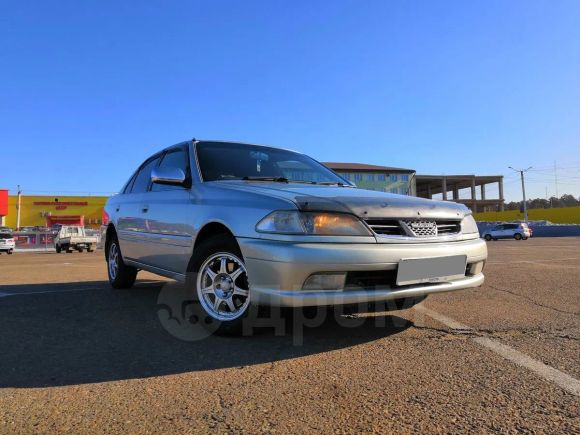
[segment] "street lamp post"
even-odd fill
[[[519,170],[509,166],[509,169],[511,169],[515,171],[520,173],[522,189],[523,198],[524,218],[526,225],[528,224],[528,216],[526,198],[525,189],[524,172],[526,172],[533,168],[531,166],[524,170]]]

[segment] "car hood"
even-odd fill
[[[276,183],[233,180],[227,181],[211,182],[214,186],[230,190],[240,191],[274,197],[291,201],[302,211],[320,211],[343,212],[354,214],[364,219],[381,218],[423,218],[446,219],[461,219],[470,212],[465,205],[446,201],[439,201],[362,189],[336,186],[327,186],[287,183]]]

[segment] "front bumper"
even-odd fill
[[[402,298],[420,297],[432,293],[453,291],[480,286],[485,279],[481,272],[457,280],[432,284],[421,284],[405,286],[389,286],[352,290],[301,290],[305,281],[311,274],[329,272],[368,272],[396,270],[401,259],[406,258],[421,258],[466,255],[468,264],[485,261],[487,257],[487,248],[485,242],[480,239],[447,243],[403,244],[347,244],[325,243],[293,243],[258,239],[238,238],[248,272],[252,300],[259,305],[286,306],[303,306],[336,305],[383,301]]]

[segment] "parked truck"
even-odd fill
[[[74,249],[82,253],[85,249],[89,252],[93,252],[97,244],[97,237],[87,235],[83,226],[62,226],[57,234],[55,238],[55,244],[56,252],[59,253],[63,252],[72,253]]]

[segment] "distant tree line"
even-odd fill
[[[528,209],[537,209],[556,208],[580,206],[580,197],[577,198],[570,194],[565,194],[558,198],[553,196],[549,199],[541,198],[532,199],[526,201]],[[515,202],[513,201],[505,204],[505,210],[523,210],[523,201]]]

